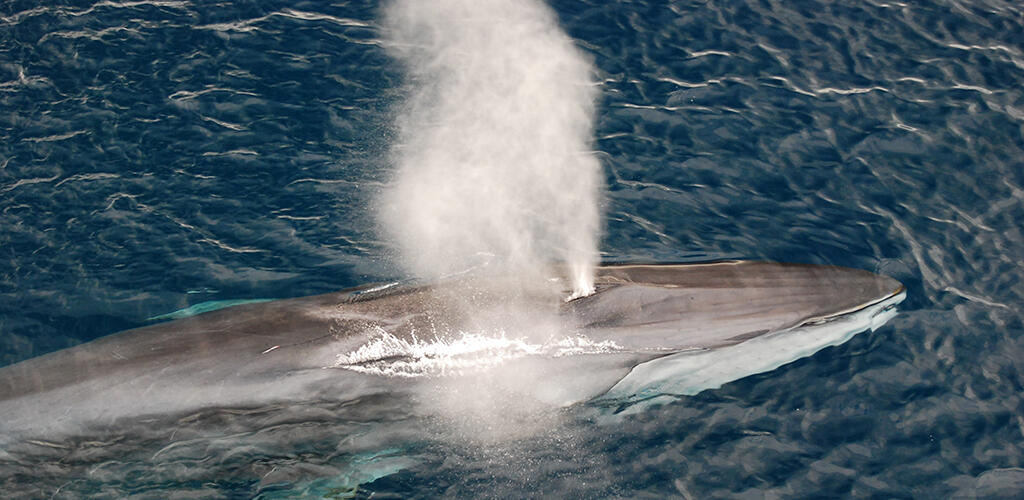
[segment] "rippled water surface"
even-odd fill
[[[607,174],[605,260],[679,261],[742,258],[843,265],[894,275],[909,288],[900,314],[882,328],[769,373],[757,375],[607,424],[576,413],[556,429],[491,444],[455,439],[424,443],[404,452],[337,458],[329,443],[345,436],[311,431],[307,446],[288,456],[208,452],[215,461],[161,461],[145,443],[112,458],[40,453],[44,467],[0,460],[2,486],[26,495],[103,496],[191,494],[216,498],[297,495],[296,481],[345,476],[360,489],[326,485],[318,494],[396,496],[744,497],[1017,498],[1024,494],[1024,233],[1024,10],[1015,1],[851,2],[554,2],[562,25],[597,66],[601,92],[594,147]],[[376,2],[42,1],[7,1],[0,8],[0,359],[5,365],[146,323],[152,317],[208,301],[303,296],[396,277],[367,207],[387,176],[393,114],[408,91],[403,74],[382,49]]]

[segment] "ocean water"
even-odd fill
[[[596,65],[600,91],[594,147],[605,173],[603,260],[674,261],[738,258],[843,265],[889,274],[906,284],[909,296],[887,325],[769,373],[756,375],[605,424],[580,413],[552,431],[493,444],[442,440],[418,444],[415,461],[397,466],[391,453],[341,460],[314,445],[284,457],[237,455],[211,462],[182,462],[156,476],[112,461],[87,466],[79,479],[54,483],[56,497],[239,497],[303,495],[286,481],[269,486],[258,479],[286,463],[306,479],[348,473],[359,488],[333,487],[320,496],[808,498],[1020,498],[1024,493],[1024,90],[1024,10],[1014,2],[843,2],[552,2],[561,25]],[[401,277],[367,207],[388,177],[394,114],[409,90],[403,74],[382,46],[377,2],[49,1],[5,1],[0,10],[0,364],[8,364],[147,323],[150,318],[209,301],[296,297]],[[4,474],[3,489],[54,480],[69,463],[58,461],[37,467],[38,477]]]

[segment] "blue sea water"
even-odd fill
[[[835,1],[615,2],[558,0],[552,4],[564,28],[596,65],[601,91],[594,146],[606,173],[604,260],[682,261],[739,258],[842,265],[893,275],[909,289],[900,314],[884,327],[789,365],[604,425],[585,420],[532,440],[490,447],[438,442],[421,446],[416,464],[336,495],[494,497],[1013,498],[1024,496],[1024,341],[1024,9],[1012,1]],[[303,296],[397,277],[367,207],[387,177],[394,114],[408,90],[402,72],[383,50],[376,2],[31,1],[6,1],[0,8],[0,360],[4,365],[147,323],[147,319],[206,302]],[[265,457],[236,458],[208,476],[186,472],[152,481],[135,469],[126,478],[93,469],[61,495],[251,497],[265,492],[248,476],[271,462]],[[331,458],[305,449],[284,461],[326,467]],[[60,476],[61,462],[38,468],[38,482]],[[32,481],[21,473],[4,476],[1,488]]]

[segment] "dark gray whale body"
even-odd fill
[[[689,394],[786,363],[885,322],[904,294],[902,285],[890,278],[859,270],[825,266],[731,261],[700,264],[602,266],[596,271],[596,294],[566,302],[545,291],[522,293],[512,301],[502,287],[457,279],[429,286],[387,286],[238,306],[128,331],[0,369],[0,446],[25,439],[52,439],[160,415],[182,415],[208,408],[246,408],[320,401],[345,401],[412,390],[419,376],[440,373],[421,368],[437,358],[436,352],[410,361],[410,351],[386,346],[418,346],[424,339],[474,331],[481,309],[493,312],[487,321],[528,316],[555,318],[555,328],[587,342],[582,350],[517,351],[516,359],[542,365],[553,374],[542,398],[562,405],[598,398],[639,402],[654,393]],[[685,388],[671,382],[679,377],[688,378]],[[521,305],[519,309],[505,307],[510,301]]]
[[[247,304],[115,334],[86,344],[0,368],[0,487],[8,498],[123,498],[141,492],[143,498],[166,498],[169,492],[191,491],[194,496],[279,498],[352,496],[359,486],[418,464],[417,453],[439,442],[484,439],[530,439],[534,432],[557,432],[568,405],[588,403],[571,413],[590,422],[613,422],[645,407],[770,370],[886,322],[906,293],[896,280],[863,271],[835,267],[749,262],[719,262],[702,264],[604,266],[597,269],[595,294],[566,302],[565,280],[553,277],[543,288],[511,287],[496,281],[462,277],[430,285],[384,285],[302,298]]]
[[[146,491],[162,499],[168,490],[218,496],[217,488],[236,488],[262,498],[348,495],[364,484],[416,465],[418,446],[502,429],[558,427],[549,417],[570,404],[589,402],[578,415],[613,421],[662,400],[714,388],[747,375],[767,371],[885,323],[906,293],[896,280],[864,271],[824,266],[732,261],[700,264],[602,266],[597,269],[594,294],[566,302],[565,280],[556,275],[540,288],[464,276],[429,285],[382,285],[309,297],[241,305],[115,334],[86,344],[0,368],[0,486],[12,498],[119,498]]]

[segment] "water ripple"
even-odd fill
[[[607,2],[555,0],[562,23],[597,67],[602,100],[593,143],[608,175],[603,256],[619,260],[685,260],[741,257],[851,266],[892,274],[909,288],[902,312],[886,327],[800,362],[606,426],[583,420],[549,439],[489,451],[442,442],[423,444],[424,464],[373,484],[382,495],[513,496],[680,496],[988,497],[1021,490],[1024,375],[1024,162],[1024,11],[1018,1]],[[407,82],[381,46],[376,1],[306,4],[274,0],[205,4],[187,1],[14,2],[0,6],[0,285],[0,363],[9,363],[138,325],[151,317],[207,301],[307,295],[394,277],[367,206],[387,181],[392,121]],[[0,456],[0,478],[34,496],[133,493],[123,479],[160,471],[145,487],[190,489],[213,496],[252,496],[281,486],[274,478],[303,477],[301,460],[324,464],[323,474],[345,473],[354,459],[335,448],[359,432],[336,427],[338,407],[292,427],[310,432],[308,455],[273,456],[270,441],[246,435],[224,456],[180,435],[152,448],[108,449],[89,443],[36,444],[46,474]],[[248,467],[268,479],[228,485],[219,482]],[[221,457],[222,467],[195,467]]]

